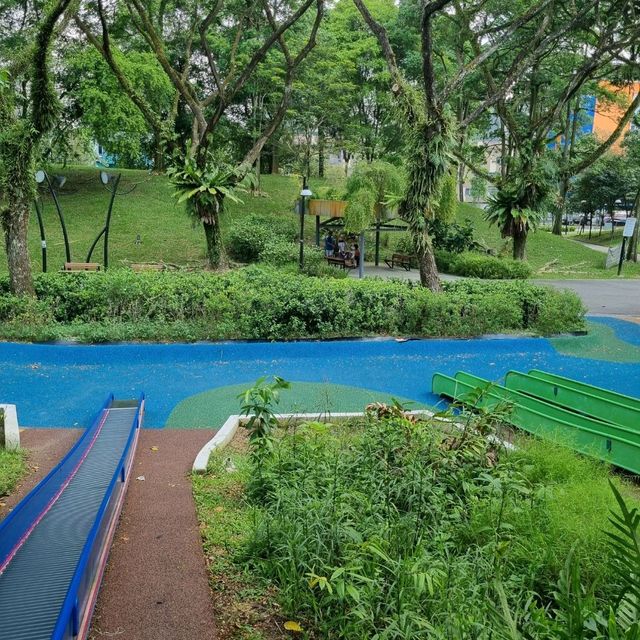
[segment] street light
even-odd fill
[[[302,199],[300,207],[300,226],[299,249],[299,268],[302,269],[304,261],[304,222],[306,198],[312,196],[312,192],[307,185],[307,178],[306,175],[303,179],[303,186],[300,195]]]

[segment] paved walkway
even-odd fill
[[[532,281],[538,284],[548,285],[560,289],[569,289],[575,291],[581,298],[589,314],[640,317],[640,279],[604,279],[562,280],[540,279]],[[404,280],[419,281],[419,274],[417,270],[391,269],[385,266],[376,267],[366,263],[365,270],[365,277],[379,277],[387,279],[397,278]],[[446,281],[459,279],[459,277],[445,274],[440,274],[441,280]],[[357,271],[353,270],[349,273],[350,277],[358,278]]]
[[[578,240],[574,240],[574,242],[576,242],[588,248],[601,253],[606,254],[608,253],[609,248],[610,247],[601,245],[588,243],[586,242],[582,242]]]
[[[214,609],[190,481],[187,476],[197,452],[214,434],[209,430],[142,430],[122,514],[115,535],[93,618],[89,639],[121,638],[128,640],[213,640],[215,636]]]

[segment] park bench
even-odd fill
[[[412,261],[412,257],[409,255],[394,253],[392,256],[391,260],[385,260],[385,263],[392,269],[397,266],[401,266],[407,271],[411,270]]]
[[[63,267],[63,271],[67,272],[88,271],[100,271],[101,267],[100,263],[76,262],[65,262]]]
[[[338,257],[328,256],[327,261],[328,265],[332,265],[344,269],[351,269],[355,267],[352,261],[348,259]]]

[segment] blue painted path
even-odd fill
[[[460,369],[494,380],[500,379],[509,369],[528,370],[535,367],[640,397],[640,363],[620,363],[589,360],[559,354],[547,339],[502,337],[464,340],[417,340],[398,342],[394,340],[318,341],[279,343],[247,343],[74,345],[0,343],[0,401],[17,404],[20,424],[36,427],[87,426],[107,391],[121,398],[137,397],[142,390],[147,394],[146,427],[162,428],[172,409],[185,398],[212,388],[243,383],[250,385],[262,375],[279,375],[290,381],[327,382],[363,387],[406,397],[434,405],[438,399],[430,393],[431,375],[437,371],[452,375]],[[598,319],[613,328],[619,338],[633,344],[640,344],[640,325],[609,319]]]

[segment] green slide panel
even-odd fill
[[[475,406],[491,410],[506,404],[512,406],[508,422],[514,426],[544,438],[558,442],[584,454],[595,457],[635,473],[640,473],[640,438],[632,431],[619,426],[605,423],[572,413],[550,404],[493,384],[489,381],[466,374],[458,373],[455,378],[441,374],[434,374],[432,382],[433,393],[465,403],[471,393],[476,398],[478,388],[485,389]]]
[[[571,424],[576,428],[589,430],[606,436],[631,442],[640,448],[640,431],[607,422],[586,415],[578,414],[557,405],[495,384],[492,390],[506,402],[514,403],[542,414],[548,419],[560,423]],[[485,379],[463,372],[457,372],[455,379],[475,388],[483,388],[493,383]]]
[[[505,381],[505,386],[509,389],[530,395],[564,407],[574,412],[586,414],[605,422],[614,423],[636,431],[640,431],[640,412],[630,406],[617,402],[606,400],[558,382],[551,382],[521,372],[511,371],[506,374]]]
[[[640,417],[640,399],[622,394],[558,375],[535,369],[529,371],[530,376],[556,384],[561,384],[580,392],[594,396],[606,401],[613,402],[624,405],[637,411]]]

